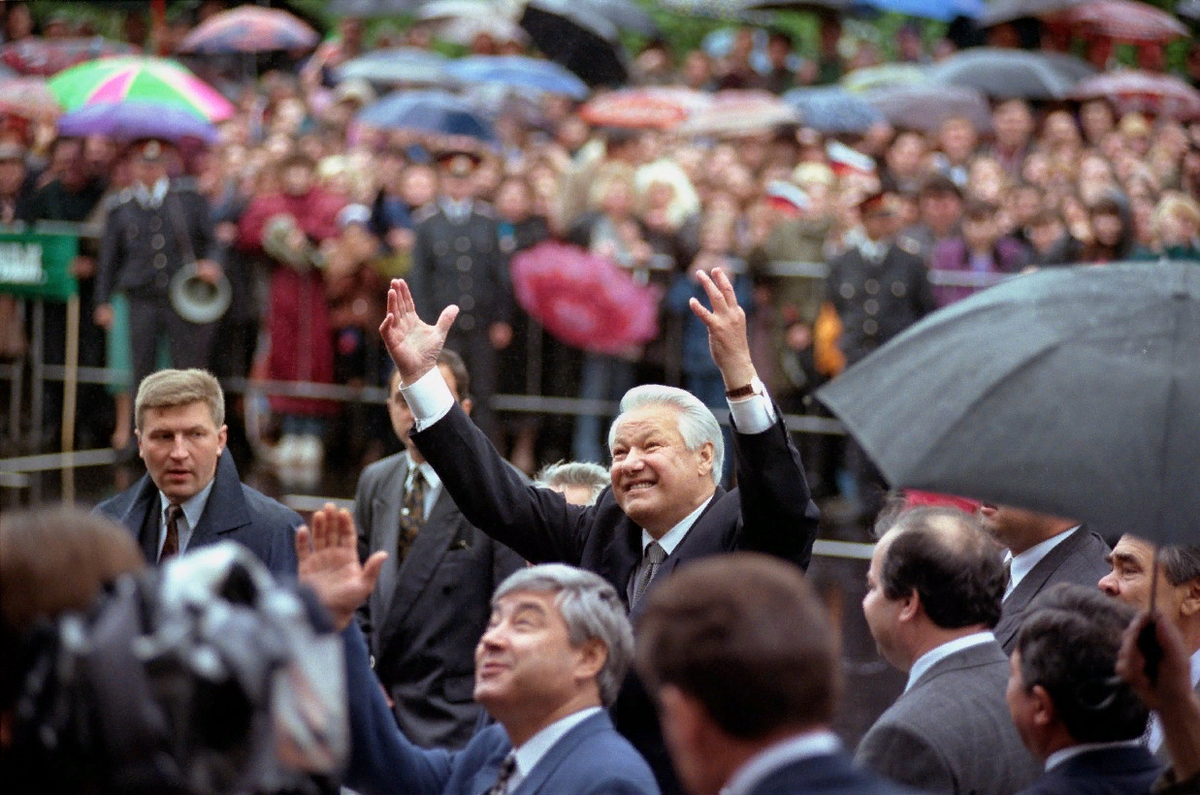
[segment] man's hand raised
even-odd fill
[[[313,514],[311,531],[307,526],[300,526],[295,537],[296,550],[299,561],[299,581],[312,589],[332,616],[337,630],[343,630],[352,620],[354,612],[366,599],[374,588],[387,553],[382,551],[373,553],[364,565],[360,564],[357,549],[357,540],[352,517],[348,511],[327,503],[325,507]]]
[[[705,290],[713,310],[707,310],[696,297],[689,300],[690,308],[707,325],[711,355],[722,375],[727,391],[749,385],[757,375],[750,355],[745,312],[738,304],[732,283],[721,267],[715,267],[709,274],[702,271],[696,272],[696,277]]]
[[[435,367],[449,331],[459,311],[457,305],[449,305],[442,312],[435,326],[425,323],[419,318],[408,286],[404,280],[396,279],[391,282],[387,302],[388,313],[379,329],[385,345],[400,375],[402,383],[410,385]]]

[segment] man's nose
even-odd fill
[[[1110,572],[1099,579],[1097,586],[1102,592],[1109,596],[1116,596],[1119,590],[1117,586],[1115,574]]]
[[[182,458],[188,456],[188,451],[184,435],[180,434],[173,437],[171,452],[171,456],[177,458]]]

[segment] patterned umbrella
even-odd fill
[[[1103,73],[1081,81],[1075,86],[1073,97],[1079,99],[1105,98],[1112,102],[1120,113],[1139,112],[1166,116],[1183,121],[1200,119],[1200,92],[1179,78],[1172,75],[1151,73],[1137,70],[1122,70],[1109,73]]]
[[[783,100],[800,112],[802,124],[825,134],[864,133],[875,124],[885,121],[884,115],[871,104],[858,95],[850,93],[840,86],[792,89],[783,96]]]
[[[890,86],[896,86],[922,82],[928,80],[928,68],[924,65],[905,63],[888,63],[880,65],[860,68],[850,71],[841,78],[839,84],[848,91],[857,92]]]
[[[49,76],[80,63],[107,56],[136,53],[140,50],[133,45],[96,36],[92,37],[54,39],[31,38],[0,46],[0,61],[20,74]]]
[[[79,65],[57,75],[49,81],[49,86],[65,110],[71,111],[86,105],[98,103],[117,103],[131,100],[185,110],[213,122],[224,120],[233,114],[234,106],[214,89],[176,61],[144,56],[127,56],[99,60]]]
[[[540,244],[515,256],[511,266],[511,276],[516,297],[521,306],[553,335],[569,345],[600,353],[617,354],[634,344],[646,342],[657,335],[657,290],[634,283],[629,273],[607,259],[595,256],[578,247],[550,241]]]
[[[1171,14],[1142,2],[1134,2],[1130,0],[1091,0],[1064,11],[1058,19],[1075,29],[1094,36],[1132,43],[1163,43],[1188,34],[1188,28]]]
[[[31,119],[57,116],[63,111],[56,98],[49,88],[45,79],[38,77],[18,77],[0,80],[0,112]]]
[[[587,97],[588,87],[582,80],[565,68],[552,62],[519,56],[469,56],[449,63],[449,72],[464,83],[500,84],[512,88],[565,95],[577,99]]]
[[[71,136],[103,135],[116,140],[135,140],[141,138],[154,138],[173,140],[190,137],[211,143],[216,137],[216,129],[213,124],[189,111],[154,103],[135,101],[89,104],[62,115],[56,123],[60,135]]]
[[[178,51],[188,53],[202,53],[261,52],[287,50],[310,49],[318,44],[320,36],[311,26],[285,11],[249,5],[244,5],[214,15],[191,31],[184,40]]]
[[[675,127],[699,111],[712,105],[711,95],[684,88],[654,87],[621,89],[598,95],[584,105],[581,111],[582,119],[593,125],[641,129],[669,129]]]

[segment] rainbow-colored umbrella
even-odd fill
[[[132,101],[154,104],[190,112],[209,122],[222,121],[233,114],[234,106],[210,86],[176,61],[146,56],[122,56],[88,62],[64,71],[50,79],[49,87],[65,110],[72,111],[91,104]]]

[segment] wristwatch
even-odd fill
[[[727,399],[741,399],[750,397],[754,395],[760,395],[765,394],[765,386],[756,375],[749,384],[725,391]]]

